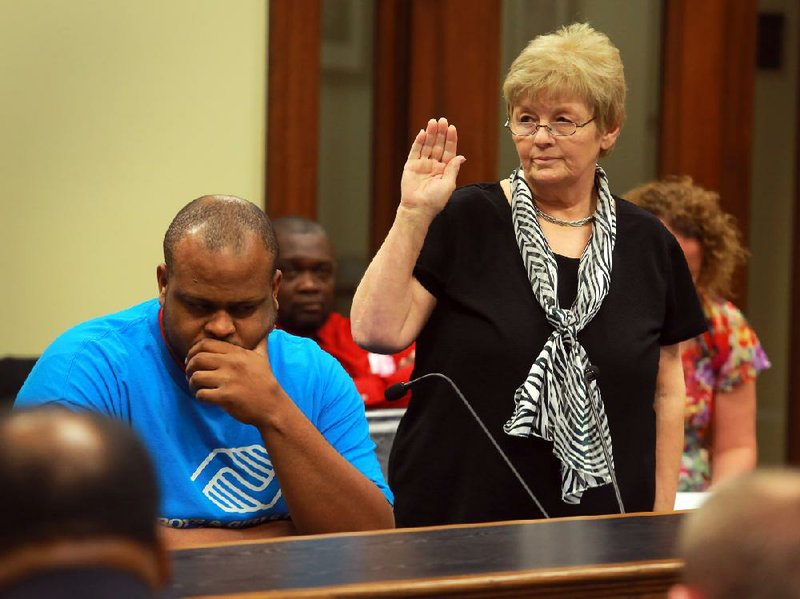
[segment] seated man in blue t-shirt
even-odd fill
[[[289,532],[316,533],[393,527],[392,495],[384,480],[369,435],[362,401],[351,380],[336,360],[319,349],[314,342],[274,329],[281,272],[275,268],[278,249],[272,225],[262,210],[245,200],[228,196],[206,196],[193,201],[176,214],[164,238],[164,263],[157,267],[159,297],[131,308],[78,325],[57,338],[44,353],[17,396],[16,407],[55,402],[74,408],[93,410],[125,421],[139,433],[154,457],[162,493],[161,516],[171,546],[202,542],[264,537]]]

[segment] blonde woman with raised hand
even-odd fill
[[[605,35],[584,24],[575,24],[532,40],[513,63],[503,86],[508,112],[507,127],[521,164],[507,179],[455,189],[458,170],[466,158],[457,154],[457,130],[443,118],[429,121],[414,139],[402,177],[400,203],[392,228],[357,289],[351,315],[355,340],[373,351],[394,352],[417,339],[415,376],[437,372],[451,377],[479,416],[477,423],[449,386],[435,379],[418,384],[397,432],[389,464],[390,483],[396,495],[395,513],[399,527],[608,513],[672,509],[682,444],[683,378],[677,344],[702,332],[705,324],[681,249],[657,218],[613,195],[598,159],[613,148],[624,121],[625,80],[618,50]],[[515,469],[516,475],[482,431],[481,422]]]

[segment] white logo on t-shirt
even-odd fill
[[[281,496],[280,488],[267,504],[263,502],[268,498],[258,498],[256,494],[266,490],[275,477],[274,470],[265,449],[258,444],[245,447],[235,448],[221,448],[211,451],[190,477],[193,482],[208,467],[216,470],[203,489],[204,495],[226,513],[250,513],[273,507]]]

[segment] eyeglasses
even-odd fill
[[[506,121],[504,127],[508,128],[512,134],[519,136],[532,136],[536,134],[540,128],[544,128],[552,136],[559,137],[570,136],[575,134],[578,128],[583,128],[597,118],[593,117],[582,124],[578,124],[571,121],[565,120],[558,121],[546,124],[539,124],[533,121],[517,122]]]

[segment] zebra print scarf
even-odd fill
[[[560,307],[557,294],[558,282],[558,266],[533,209],[533,197],[520,168],[511,174],[512,212],[516,237],[535,297],[544,310],[548,322],[555,328],[531,366],[528,377],[515,392],[515,411],[503,429],[511,436],[535,436],[553,442],[553,453],[561,462],[562,501],[569,504],[579,504],[584,490],[610,483],[611,477],[604,455],[600,434],[604,436],[609,453],[613,455],[607,419],[596,382],[585,383],[585,372],[590,363],[586,352],[578,340],[578,334],[595,316],[609,290],[612,264],[612,254],[616,237],[616,219],[615,206],[604,171],[597,165],[595,178],[598,200],[592,235],[579,263],[577,298],[570,309]],[[596,397],[600,427],[596,427],[589,402]]]

